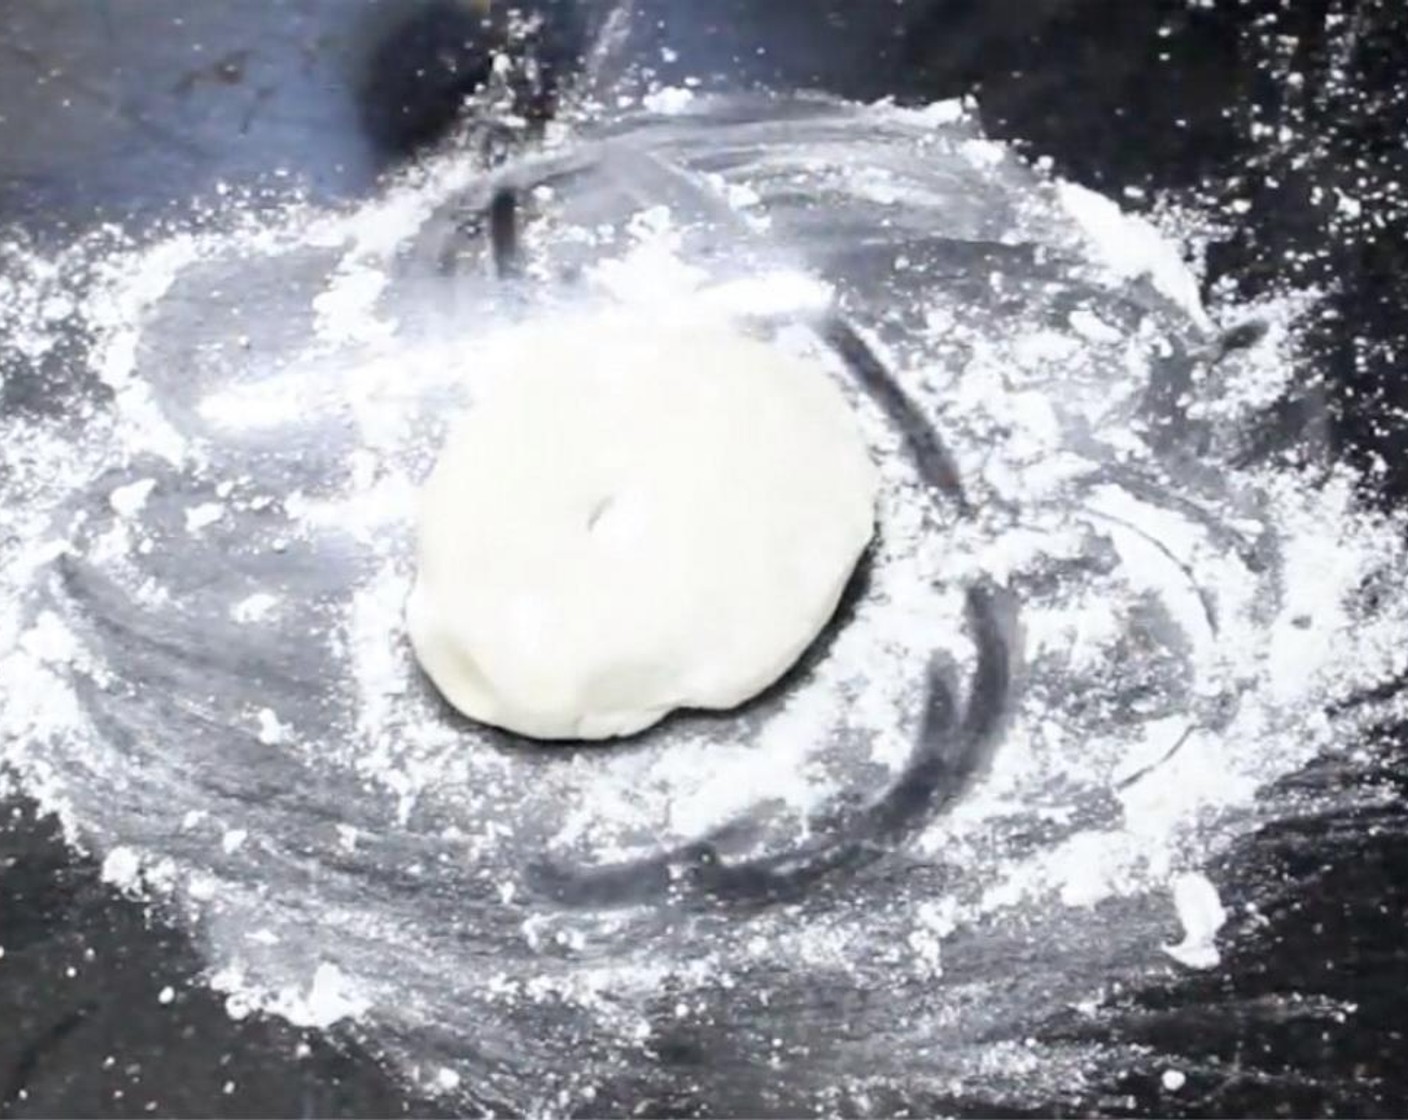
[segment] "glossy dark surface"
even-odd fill
[[[1400,355],[1408,353],[1408,221],[1391,200],[1408,192],[1402,128],[1408,117],[1408,19],[1391,3],[1336,1],[1199,5],[1130,0],[914,0],[893,8],[866,0],[789,6],[756,0],[655,0],[662,42],[689,44],[677,68],[783,85],[819,85],[848,96],[930,98],[976,89],[989,131],[1052,157],[1063,172],[1104,191],[1189,189],[1219,208],[1242,202],[1231,237],[1214,249],[1213,272],[1250,295],[1287,273],[1334,287],[1338,318],[1324,323],[1314,344],[1330,380],[1341,444],[1361,461],[1383,457],[1382,497],[1395,502],[1405,493]],[[417,6],[324,0],[238,4],[36,0],[0,8],[0,222],[48,239],[109,219],[143,226],[227,185],[303,188],[318,201],[360,196],[374,189],[377,174],[438,133],[483,72],[482,50],[455,3]],[[1407,770],[1396,730],[1385,729],[1369,771],[1320,767],[1298,779],[1307,783],[1386,782],[1400,790],[1399,808],[1377,814],[1283,823],[1234,856],[1222,874],[1257,900],[1270,925],[1238,940],[1219,971],[1169,990],[1127,994],[1118,1026],[1069,1023],[1072,1035],[1103,1031],[1192,1057],[1216,1058],[1224,1076],[1193,1081],[1177,1098],[1163,1096],[1152,1070],[1091,1090],[1090,1110],[1107,1113],[1391,1115],[1408,1107],[1408,1076],[1402,1070],[1408,982],[1408,816],[1400,806]],[[354,1040],[307,1037],[274,1021],[231,1022],[217,997],[177,981],[200,968],[193,949],[100,883],[95,866],[71,856],[25,806],[14,806],[0,832],[0,1114],[380,1115],[430,1107],[407,1099]],[[546,54],[566,67],[591,12],[551,4]],[[1329,227],[1335,185],[1382,200],[1350,234]],[[1302,993],[1305,1016],[1265,1015],[1265,996]],[[1317,999],[1358,1005],[1343,1021],[1316,1011]],[[547,112],[550,86],[524,92],[525,108]],[[1266,141],[1245,141],[1252,121],[1267,124]],[[1288,86],[1270,58],[1305,76]],[[157,999],[166,984],[180,987],[172,1003]]]

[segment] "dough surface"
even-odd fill
[[[541,739],[597,739],[639,732],[678,708],[730,709],[763,690],[790,667],[825,625],[873,531],[878,476],[846,398],[826,370],[721,323],[662,323],[619,315],[523,328],[521,345],[495,369],[489,386],[452,431],[421,497],[418,578],[407,607],[409,633],[422,668],[452,705],[477,720]]]

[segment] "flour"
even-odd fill
[[[1156,228],[1140,218],[1122,212],[1116,202],[1077,184],[1063,182],[1056,185],[1062,206],[1080,226],[1100,261],[1120,276],[1131,279],[1145,277],[1203,326],[1208,325],[1194,274],[1189,269],[1177,244],[1162,237]]]
[[[358,1016],[366,1010],[366,1003],[348,991],[347,980],[334,965],[325,962],[317,965],[305,990],[285,989],[275,993],[265,993],[262,998],[250,990],[249,982],[241,965],[233,964],[211,975],[208,982],[215,990],[229,992],[225,1007],[232,1018],[241,1019],[258,1010],[281,1016],[295,1027],[326,1028],[342,1020]]]
[[[260,621],[277,608],[279,604],[279,598],[266,592],[257,592],[234,604],[230,611],[231,619],[240,623],[252,623]]]
[[[224,518],[226,514],[226,508],[220,503],[212,502],[202,504],[186,509],[184,513],[184,520],[186,531],[191,534],[197,534]]]
[[[1307,378],[1296,335],[1318,295],[1291,290],[1249,306],[1201,306],[1194,248],[1087,190],[1047,180],[974,132],[968,107],[951,101],[923,110],[744,100],[733,120],[707,97],[663,92],[616,138],[679,172],[627,196],[612,157],[557,136],[533,168],[580,160],[577,176],[534,195],[523,232],[531,276],[552,278],[535,304],[506,304],[488,277],[466,271],[441,316],[426,222],[462,191],[484,193],[484,171],[453,156],[390,186],[384,198],[336,215],[292,207],[136,249],[109,231],[49,261],[7,245],[0,301],[6,356],[28,371],[77,325],[92,339],[77,361],[112,397],[73,422],[3,419],[0,760],[101,864],[103,878],[191,927],[232,1015],[267,1011],[311,1027],[353,1018],[434,1092],[479,1094],[510,1112],[542,1099],[580,1103],[670,1035],[660,1024],[737,1023],[780,1070],[804,1069],[813,1051],[859,1096],[885,1078],[1055,1087],[1068,1058],[972,1038],[1020,1038],[1034,1009],[1073,1006],[1168,963],[1214,967],[1227,917],[1218,886],[1201,870],[1258,821],[1294,807],[1267,787],[1402,707],[1392,699],[1325,714],[1403,671],[1404,608],[1374,586],[1402,586],[1403,524],[1360,507],[1349,470],[1232,459],[1268,404]],[[868,589],[817,663],[779,695],[725,720],[682,719],[635,746],[550,760],[447,715],[414,667],[403,633],[414,501],[451,413],[473,400],[509,317],[556,312],[607,300],[676,315],[705,304],[815,358],[848,394],[883,480]],[[963,694],[977,659],[964,619],[964,588],[983,578],[1009,588],[1020,602],[1022,692],[989,767],[886,874],[860,878],[822,902],[737,917],[640,909],[584,914],[543,903],[525,869],[544,855],[573,866],[609,865],[715,836],[729,859],[794,852],[815,818],[878,797],[910,753],[924,709],[927,666],[945,659]],[[974,515],[927,491],[897,426],[807,324],[835,303],[883,360],[952,455]],[[1190,372],[1170,451],[1156,440],[1144,410],[1149,385],[1187,359]],[[241,328],[187,309],[253,272],[280,282],[248,286]],[[1253,317],[1270,328],[1253,347],[1214,364],[1216,328]],[[443,1038],[479,1038],[526,1063],[517,1082],[499,1064],[436,1049]],[[831,991],[854,994],[859,1026],[820,1012]],[[873,1016],[861,994],[885,987],[906,1013]],[[982,243],[990,261],[956,270],[944,253]],[[1207,452],[1180,459],[1179,438],[1202,424]],[[934,1068],[917,1073],[906,1055],[922,1043]],[[1014,973],[1001,954],[1044,948]],[[1166,946],[1170,899],[1184,935]],[[1035,272],[1023,244],[1056,262]]]
[[[641,103],[647,110],[664,115],[671,115],[688,111],[695,99],[694,91],[684,87],[663,87],[647,93]]]
[[[143,479],[114,489],[109,496],[109,502],[115,512],[124,518],[132,518],[141,511],[156,485],[156,479]]]
[[[1164,946],[1164,952],[1180,963],[1195,969],[1208,969],[1216,967],[1221,960],[1213,939],[1225,923],[1227,916],[1215,886],[1202,874],[1184,874],[1174,878],[1171,885],[1173,898],[1185,934],[1179,943]]]

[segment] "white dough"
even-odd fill
[[[603,738],[638,732],[679,707],[731,709],[767,687],[792,665],[826,623],[873,531],[878,476],[843,393],[825,370],[721,323],[662,323],[616,315],[524,327],[520,344],[451,434],[423,494],[419,528],[419,573],[407,610],[410,635],[421,665],[452,705],[475,719],[542,739]]]

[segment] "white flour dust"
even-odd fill
[[[1046,180],[976,130],[953,102],[920,112],[801,99],[720,99],[661,91],[601,136],[564,134],[507,171],[524,190],[525,297],[498,287],[476,235],[445,242],[488,197],[487,173],[455,159],[346,214],[228,215],[221,233],[178,233],[140,250],[108,231],[47,260],[13,244],[1,249],[0,320],[8,408],[0,422],[3,455],[0,757],[19,788],[53,811],[114,882],[192,929],[235,1016],[260,1008],[313,1027],[354,1020],[423,1089],[521,1112],[669,1083],[656,1059],[672,1038],[705,1038],[737,1099],[856,1105],[889,1085],[1060,1097],[1081,1054],[1032,1059],[1024,1025],[1139,972],[1214,966],[1228,909],[1206,868],[1230,842],[1288,808],[1269,787],[1324,752],[1345,751],[1383,703],[1327,713],[1407,668],[1402,610],[1374,592],[1403,580],[1402,527],[1356,503],[1356,478],[1329,464],[1249,453],[1267,407],[1301,378],[1296,320],[1314,300],[1298,292],[1258,307],[1204,308],[1183,245],[1087,190]],[[469,404],[505,349],[532,345],[534,317],[583,311],[606,300],[765,320],[777,344],[818,353],[853,399],[884,478],[879,540],[866,593],[817,663],[787,691],[733,718],[682,719],[622,748],[546,754],[452,719],[417,674],[403,634],[414,498],[452,410]],[[743,851],[784,854],[819,812],[878,795],[908,756],[922,717],[924,668],[942,652],[966,680],[977,656],[964,624],[964,588],[990,579],[1015,594],[1023,640],[1018,697],[987,774],[892,863],[815,900],[776,908],[567,910],[536,894],[524,871],[543,856],[606,865],[741,827]],[[895,422],[806,323],[833,300],[889,368],[950,453],[974,511],[968,518],[926,488]],[[1269,329],[1250,349],[1222,355],[1219,330],[1252,317]],[[827,1008],[881,990],[902,1017],[862,1000],[847,1024]]]

